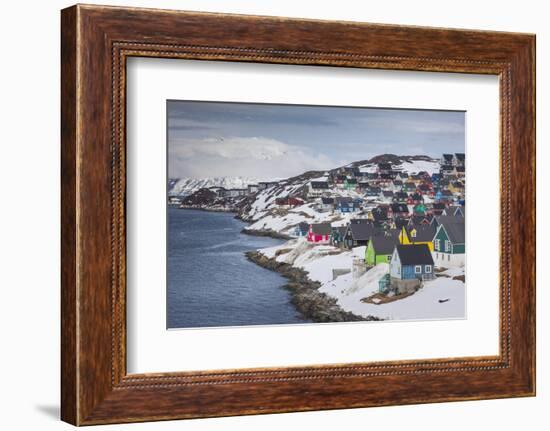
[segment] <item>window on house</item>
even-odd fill
[[[435,248],[438,252],[440,249],[440,239],[436,239],[435,242]]]
[[[430,265],[426,265],[425,268],[425,272],[427,273],[431,273],[432,271],[432,269]]]
[[[450,251],[450,242],[447,240],[445,240],[445,251],[448,252]]]
[[[416,265],[414,269],[416,274],[420,274],[422,272],[421,265]]]

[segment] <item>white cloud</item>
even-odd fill
[[[249,176],[261,178],[279,178],[297,175],[309,170],[319,170],[328,169],[338,166],[337,162],[325,155],[306,148],[287,144],[278,140],[261,137],[237,137],[223,138],[215,138],[193,139],[188,138],[172,139],[169,145],[169,176],[176,177],[245,176]]]

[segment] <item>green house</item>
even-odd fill
[[[460,217],[447,217],[439,224],[433,240],[433,252],[435,265],[444,267],[457,266],[464,266],[465,262],[465,229],[464,218]]]
[[[356,189],[358,185],[357,180],[354,178],[347,178],[344,183],[344,188],[347,190],[356,190]]]
[[[391,259],[392,253],[395,246],[398,242],[397,235],[385,234],[371,236],[365,253],[365,261],[367,266],[374,266],[380,263],[389,263]]]

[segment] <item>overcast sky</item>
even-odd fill
[[[424,154],[439,158],[442,153],[465,152],[465,112],[332,107],[312,106],[207,102],[167,101],[169,173],[170,178],[193,177],[248,176],[260,179],[283,178],[300,174],[308,170],[331,169],[354,161],[367,159],[379,154],[390,153],[401,155]]]

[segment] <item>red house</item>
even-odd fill
[[[309,229],[307,236],[307,241],[313,243],[327,244],[330,243],[331,231],[331,225],[328,223],[319,223],[317,224],[310,224]]]
[[[279,206],[294,207],[299,206],[304,204],[304,200],[294,197],[285,197],[283,198],[276,198],[276,204]]]

